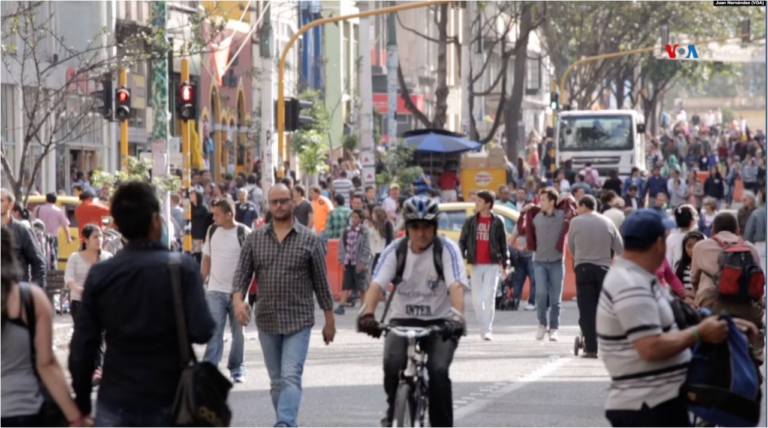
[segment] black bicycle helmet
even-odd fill
[[[406,224],[415,221],[424,221],[436,223],[438,222],[439,209],[438,202],[425,196],[414,196],[405,201],[402,208],[402,217]]]

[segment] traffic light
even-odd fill
[[[559,107],[559,94],[556,92],[551,92],[551,102],[550,106],[553,111],[557,111]]]
[[[197,106],[195,86],[187,82],[182,82],[179,86],[176,99],[177,112],[181,120],[187,121],[196,119]]]
[[[115,97],[116,101],[115,116],[118,121],[125,121],[129,119],[131,111],[131,93],[129,88],[121,87],[117,88]]]
[[[314,104],[310,101],[302,100],[295,98],[289,98],[285,100],[285,131],[289,132],[299,130],[302,126],[314,123],[314,120],[309,116],[301,116],[300,111],[307,108],[311,108]]]
[[[102,81],[102,90],[91,92],[91,96],[101,103],[97,103],[96,111],[103,116],[105,120],[113,121],[113,90],[111,76]]]

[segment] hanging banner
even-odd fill
[[[221,86],[223,81],[223,77],[226,72],[226,68],[229,60],[229,53],[233,36],[229,36],[220,42],[213,54],[213,59],[216,78],[218,85]]]

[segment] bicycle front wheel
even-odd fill
[[[399,386],[396,395],[394,410],[393,425],[395,427],[414,427],[415,411],[416,413],[414,398],[413,400],[412,387],[408,383],[402,382]]]

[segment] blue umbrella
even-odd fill
[[[454,153],[480,149],[481,144],[470,140],[462,135],[443,130],[417,130],[407,132],[403,134],[403,138],[407,146],[414,147],[415,145],[417,151],[421,152],[442,153]]]

